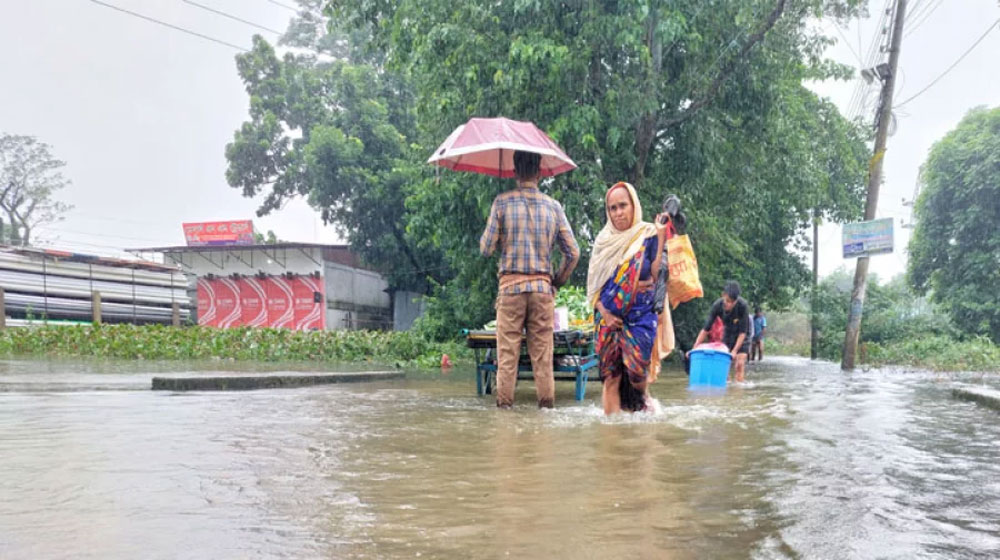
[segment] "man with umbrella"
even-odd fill
[[[573,170],[577,166],[546,134],[532,123],[499,118],[473,118],[453,131],[427,162],[450,169],[517,179],[516,188],[498,195],[493,202],[486,228],[480,240],[480,252],[487,258],[500,249],[498,298],[496,303],[497,321],[497,407],[506,408],[512,407],[520,353],[522,330],[526,332],[536,387],[539,408],[552,408],[554,401],[553,351],[554,295],[556,289],[567,282],[579,259],[579,249],[561,204],[538,190],[538,179]],[[551,271],[550,256],[554,244],[562,254],[562,264],[554,276]]]
[[[541,154],[524,151],[514,151],[513,158],[516,188],[498,195],[493,202],[486,228],[480,240],[480,252],[488,258],[500,245],[499,288],[496,306],[497,318],[497,407],[508,408],[513,404],[520,349],[522,327],[526,332],[529,356],[532,364],[539,408],[552,408],[554,401],[553,351],[554,295],[555,289],[565,284],[579,260],[579,249],[561,204],[538,190]],[[561,266],[555,275],[551,275],[550,252],[555,243],[562,254]]]

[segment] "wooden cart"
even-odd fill
[[[599,361],[594,349],[594,338],[592,332],[571,330],[554,332],[554,357],[553,362],[554,376],[556,380],[575,380],[575,396],[577,401],[584,400],[590,370],[598,366]],[[467,346],[474,350],[476,365],[476,386],[478,395],[491,394],[495,386],[496,376],[496,333],[492,330],[464,330]],[[526,341],[522,339],[521,354],[518,366],[518,379],[533,379],[532,368],[527,352]]]

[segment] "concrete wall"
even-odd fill
[[[425,304],[423,295],[418,293],[405,291],[398,291],[393,294],[393,329],[399,331],[409,330],[412,326],[415,320],[423,314],[425,309]]]
[[[382,276],[376,273],[327,261],[325,265],[325,282],[327,302],[327,329],[392,329],[392,301],[387,291],[388,283]]]

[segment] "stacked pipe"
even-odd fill
[[[43,319],[89,321],[93,319],[93,292],[100,292],[101,320],[107,322],[127,322],[140,324],[173,322],[173,305],[178,303],[181,322],[186,322],[192,313],[186,277],[178,270],[148,264],[142,265],[92,258],[87,262],[52,257],[44,253],[9,249],[0,251],[0,286],[5,290],[5,314],[15,319]]]

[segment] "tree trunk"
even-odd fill
[[[9,232],[9,241],[10,245],[14,246],[18,246],[22,245],[20,238],[18,225],[12,213],[8,212],[8,221],[10,225]]]
[[[630,174],[630,182],[638,189],[644,178],[645,170],[649,158],[649,154],[655,138],[655,128],[658,116],[655,108],[641,116],[636,128],[635,149],[636,161],[633,169]],[[647,99],[658,100],[657,84],[662,70],[663,55],[662,51],[663,45],[657,30],[658,24],[658,15],[655,9],[650,9],[646,27],[646,43],[650,53],[651,59],[646,89]]]

